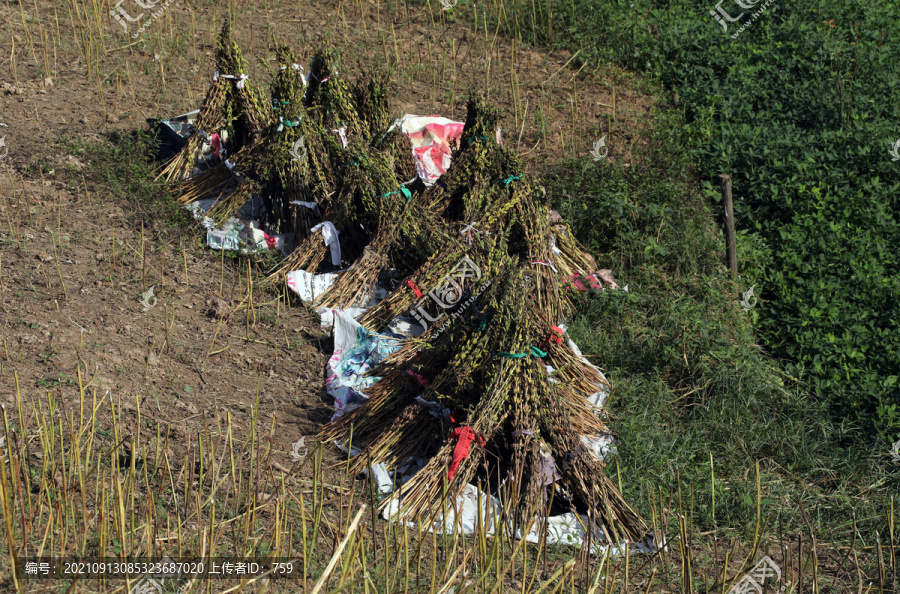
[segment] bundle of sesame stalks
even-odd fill
[[[204,141],[208,141],[207,135],[197,131],[215,130],[224,119],[225,110],[226,90],[225,86],[213,85],[208,91],[200,110],[192,134],[187,140],[186,146],[164,165],[157,178],[163,177],[169,183],[188,179],[202,155],[202,148]]]
[[[369,126],[363,124],[354,96],[352,87],[338,71],[334,54],[327,50],[320,50],[314,54],[310,64],[309,84],[306,99],[308,109],[318,112],[317,119],[323,126],[330,130],[345,128],[347,136],[357,138],[370,136],[366,133]]]
[[[317,203],[325,209],[330,189],[339,186],[336,168],[343,147],[338,136],[322,127],[321,122],[311,114],[305,103],[308,86],[305,73],[294,52],[288,46],[279,46],[276,52],[279,67],[272,86],[271,106],[272,122],[259,143],[257,167],[262,177],[268,181],[264,196],[269,227],[276,233],[291,231],[300,239],[310,236],[309,229],[315,225],[316,215],[314,211],[295,202]]]
[[[437,338],[437,322],[417,341],[410,341],[371,373],[382,378],[366,391],[370,399],[321,432],[319,439],[338,440],[363,451],[354,459],[355,471],[380,462],[394,469],[414,456],[431,455],[431,460],[402,487],[400,513],[421,521],[440,511],[448,494],[455,497],[468,482],[479,482],[485,489],[500,494],[511,519],[515,513],[524,518],[547,514],[547,508],[533,505],[555,499],[573,509],[584,510],[602,530],[607,543],[640,542],[648,533],[647,527],[604,474],[604,463],[584,446],[582,436],[609,434],[597,410],[585,396],[606,388],[602,375],[572,352],[541,308],[522,294],[542,292],[533,287],[553,284],[551,269],[534,271],[530,291],[526,280],[527,270],[520,260],[504,254],[498,240],[481,249],[463,252],[482,272],[480,281],[465,288],[472,292],[483,289],[487,275],[494,276],[473,307],[465,308],[461,317]],[[460,252],[447,249],[422,269],[419,279],[439,275]],[[467,430],[475,439],[467,456],[453,468],[457,442]],[[452,425],[418,400],[416,396],[451,413]],[[555,297],[548,292],[542,296],[550,303]],[[432,287],[424,280],[422,290]]]
[[[331,222],[340,231],[342,255],[352,264],[315,304],[330,307],[341,308],[365,305],[365,295],[370,293],[380,273],[388,262],[402,262],[400,269],[410,270],[422,263],[435,248],[441,237],[438,209],[434,207],[430,198],[419,200],[413,198],[424,186],[405,187],[398,176],[398,162],[404,162],[395,143],[381,143],[374,147],[363,138],[350,140],[348,146],[339,156],[342,161],[335,164],[339,184],[333,192],[317,202],[322,212],[322,219]],[[271,280],[279,281],[289,271],[302,269],[312,272],[321,272],[322,259],[313,259],[308,252],[321,252],[321,239],[309,238],[296,252],[287,258],[272,275]],[[412,154],[407,143],[404,154]],[[366,95],[360,92],[355,97],[365,99]]]
[[[165,165],[158,177],[164,177],[167,182],[179,182],[188,178],[201,158],[203,142],[209,142],[212,134],[221,130],[226,130],[231,152],[236,153],[256,139],[259,135],[266,120],[258,94],[253,83],[245,78],[247,66],[239,47],[233,37],[230,22],[226,17],[218,39],[215,57],[217,75],[206,95],[187,145]]]

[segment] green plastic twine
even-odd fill
[[[405,196],[407,201],[411,200],[412,195],[410,191],[405,187],[401,187],[400,190],[386,193],[381,197],[385,198],[391,195],[401,193]]]
[[[469,138],[468,143],[469,144],[471,145],[476,139],[480,139],[488,141],[490,140],[490,138],[485,136],[474,136]]]
[[[528,356],[528,353],[518,353],[516,354],[512,353],[495,351],[493,356],[498,356],[508,358],[523,358]]]
[[[294,121],[288,120],[280,116],[279,119],[279,125],[276,131],[280,132],[284,130],[285,126],[290,127],[294,127],[299,126],[302,120],[302,115],[299,120]]]
[[[530,345],[531,353],[533,356],[541,358],[546,357],[548,353],[544,351],[543,351],[537,347],[532,345],[531,347]]]
[[[494,357],[498,356],[508,358],[523,358],[528,356],[529,354],[535,357],[541,358],[546,357],[548,353],[542,350],[535,346],[531,345],[530,348],[530,352],[522,353],[513,353],[494,351]]]
[[[525,175],[523,174],[521,175],[515,176],[511,176],[505,179],[500,181],[500,183],[504,184],[504,187],[508,187],[511,182],[521,179]]]

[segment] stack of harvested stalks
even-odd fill
[[[316,304],[336,308],[365,305],[381,271],[390,266],[406,281],[359,318],[364,327],[379,333],[396,317],[411,312],[419,319],[436,320],[419,339],[405,341],[371,373],[380,379],[367,391],[368,401],[323,430],[318,439],[350,443],[364,452],[354,459],[357,471],[379,462],[394,468],[413,455],[431,454],[430,462],[403,486],[402,509],[418,519],[434,513],[446,498],[474,480],[503,497],[508,520],[547,515],[551,499],[588,513],[609,542],[642,541],[649,529],[604,474],[604,463],[583,445],[583,436],[609,433],[587,396],[609,388],[601,374],[569,347],[557,325],[574,313],[573,298],[560,279],[595,273],[596,264],[575,239],[550,224],[546,194],[532,182],[513,153],[495,142],[501,112],[473,99],[468,104],[467,121],[447,174],[430,189],[418,181],[403,185],[414,173],[409,146],[398,131],[388,132],[387,80],[377,75],[352,88],[341,79],[330,53],[318,52],[312,61],[307,85],[290,49],[278,48],[279,69],[272,90],[272,115],[262,135],[233,156],[234,171],[253,172],[259,179],[240,180],[217,167],[178,187],[183,202],[216,193],[229,195],[216,207],[219,215],[233,214],[254,192],[265,186],[272,226],[296,230],[301,244],[269,277],[278,281],[293,269],[321,273],[329,267],[321,232],[310,233],[313,222],[329,221],[339,230],[344,272]],[[432,415],[416,396],[452,412],[453,426]],[[201,110],[201,119],[223,108],[214,88]],[[452,460],[459,439],[473,439],[469,455]],[[292,204],[296,201],[316,202],[316,210]],[[297,140],[302,138],[305,152],[297,159]]]
[[[216,67],[213,83],[206,96],[195,124],[195,131],[189,138],[186,145],[163,169],[160,174],[169,183],[180,182],[190,177],[201,158],[203,142],[209,142],[212,134],[222,130],[226,132],[230,152],[236,153],[259,137],[263,127],[267,121],[254,83],[246,79],[247,64],[232,34],[230,22],[226,17],[218,40],[215,57]],[[186,204],[196,198],[188,194],[181,201]]]

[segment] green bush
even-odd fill
[[[516,17],[530,39],[583,50],[581,56],[597,65],[610,61],[647,73],[678,94],[696,141],[691,156],[711,201],[719,201],[718,173],[732,173],[743,272],[751,278],[761,302],[754,311],[764,345],[783,362],[785,371],[804,380],[820,402],[828,403],[836,417],[851,418],[890,441],[900,436],[900,253],[900,162],[892,162],[889,148],[900,135],[900,105],[895,96],[900,84],[900,5],[892,1],[834,3],[817,0],[772,3],[735,39],[738,24],[732,23],[727,34],[709,13],[717,4],[700,5],[686,0],[572,0],[538,1],[536,12],[546,18],[533,19],[530,3],[512,2],[508,24]],[[649,211],[635,212],[625,196],[607,203],[603,216],[647,216]],[[585,235],[603,244],[602,235],[623,233],[611,219]],[[646,238],[645,254],[668,248]],[[734,16],[742,11],[728,0],[721,5]],[[615,179],[603,192],[616,193]]]
[[[816,530],[829,534],[852,514],[875,519],[891,505],[888,496],[869,496],[864,504],[852,496],[860,489],[853,481],[881,482],[884,495],[895,491],[900,475],[883,476],[887,448],[873,449],[867,456],[843,446],[859,433],[860,426],[853,418],[836,424],[829,417],[827,399],[810,399],[809,391],[781,372],[778,365],[755,344],[759,305],[745,313],[738,297],[770,269],[773,255],[758,232],[743,231],[738,240],[740,263],[746,264],[744,276],[737,282],[722,264],[724,240],[715,222],[715,205],[693,181],[690,155],[677,149],[690,143],[678,114],[655,113],[657,127],[646,148],[637,152],[628,169],[608,162],[568,162],[547,178],[548,191],[576,234],[596,256],[599,267],[611,268],[628,291],[607,291],[585,297],[569,329],[576,342],[604,369],[614,388],[608,405],[620,443],[612,472],[629,478],[622,483],[627,498],[642,506],[658,490],[693,490],[697,502],[695,519],[706,529],[722,526],[742,528],[747,539],[753,536],[755,513],[755,463],[760,460],[765,505],[779,509],[783,529],[803,526],[796,503],[798,499],[815,506],[826,494],[829,508],[815,517]]]

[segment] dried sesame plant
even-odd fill
[[[390,125],[387,76],[373,73],[354,86],[345,81],[331,52],[315,52],[306,75],[292,50],[282,45],[276,51],[279,65],[271,89],[272,109],[262,133],[245,144],[230,160],[176,187],[182,202],[213,196],[219,198],[210,212],[216,218],[232,215],[257,192],[265,197],[268,228],[295,232],[298,246],[268,277],[278,283],[289,271],[328,272],[339,265],[327,258],[319,222],[331,223],[340,236],[341,260],[338,278],[312,305],[332,308],[367,307],[380,274],[388,267],[402,282],[359,318],[368,330],[382,333],[391,321],[408,313],[433,322],[419,338],[402,341],[400,348],[369,373],[378,378],[364,403],[321,431],[320,439],[351,443],[363,452],[353,460],[356,471],[379,462],[395,468],[412,456],[430,456],[428,463],[402,486],[402,509],[416,518],[428,516],[471,481],[502,497],[506,519],[515,522],[549,514],[550,503],[587,514],[608,543],[641,542],[650,530],[606,476],[602,459],[588,446],[585,436],[609,435],[595,397],[610,389],[601,373],[571,348],[559,327],[574,311],[571,289],[562,281],[595,273],[595,261],[561,225],[551,225],[547,194],[529,179],[516,155],[499,141],[500,111],[475,98],[469,100],[467,119],[447,173],[430,188],[416,178],[407,140]],[[241,103],[231,96],[225,103],[243,111],[243,122],[258,122],[249,93]],[[231,48],[225,27],[219,44]],[[207,99],[219,97],[215,86]]]

